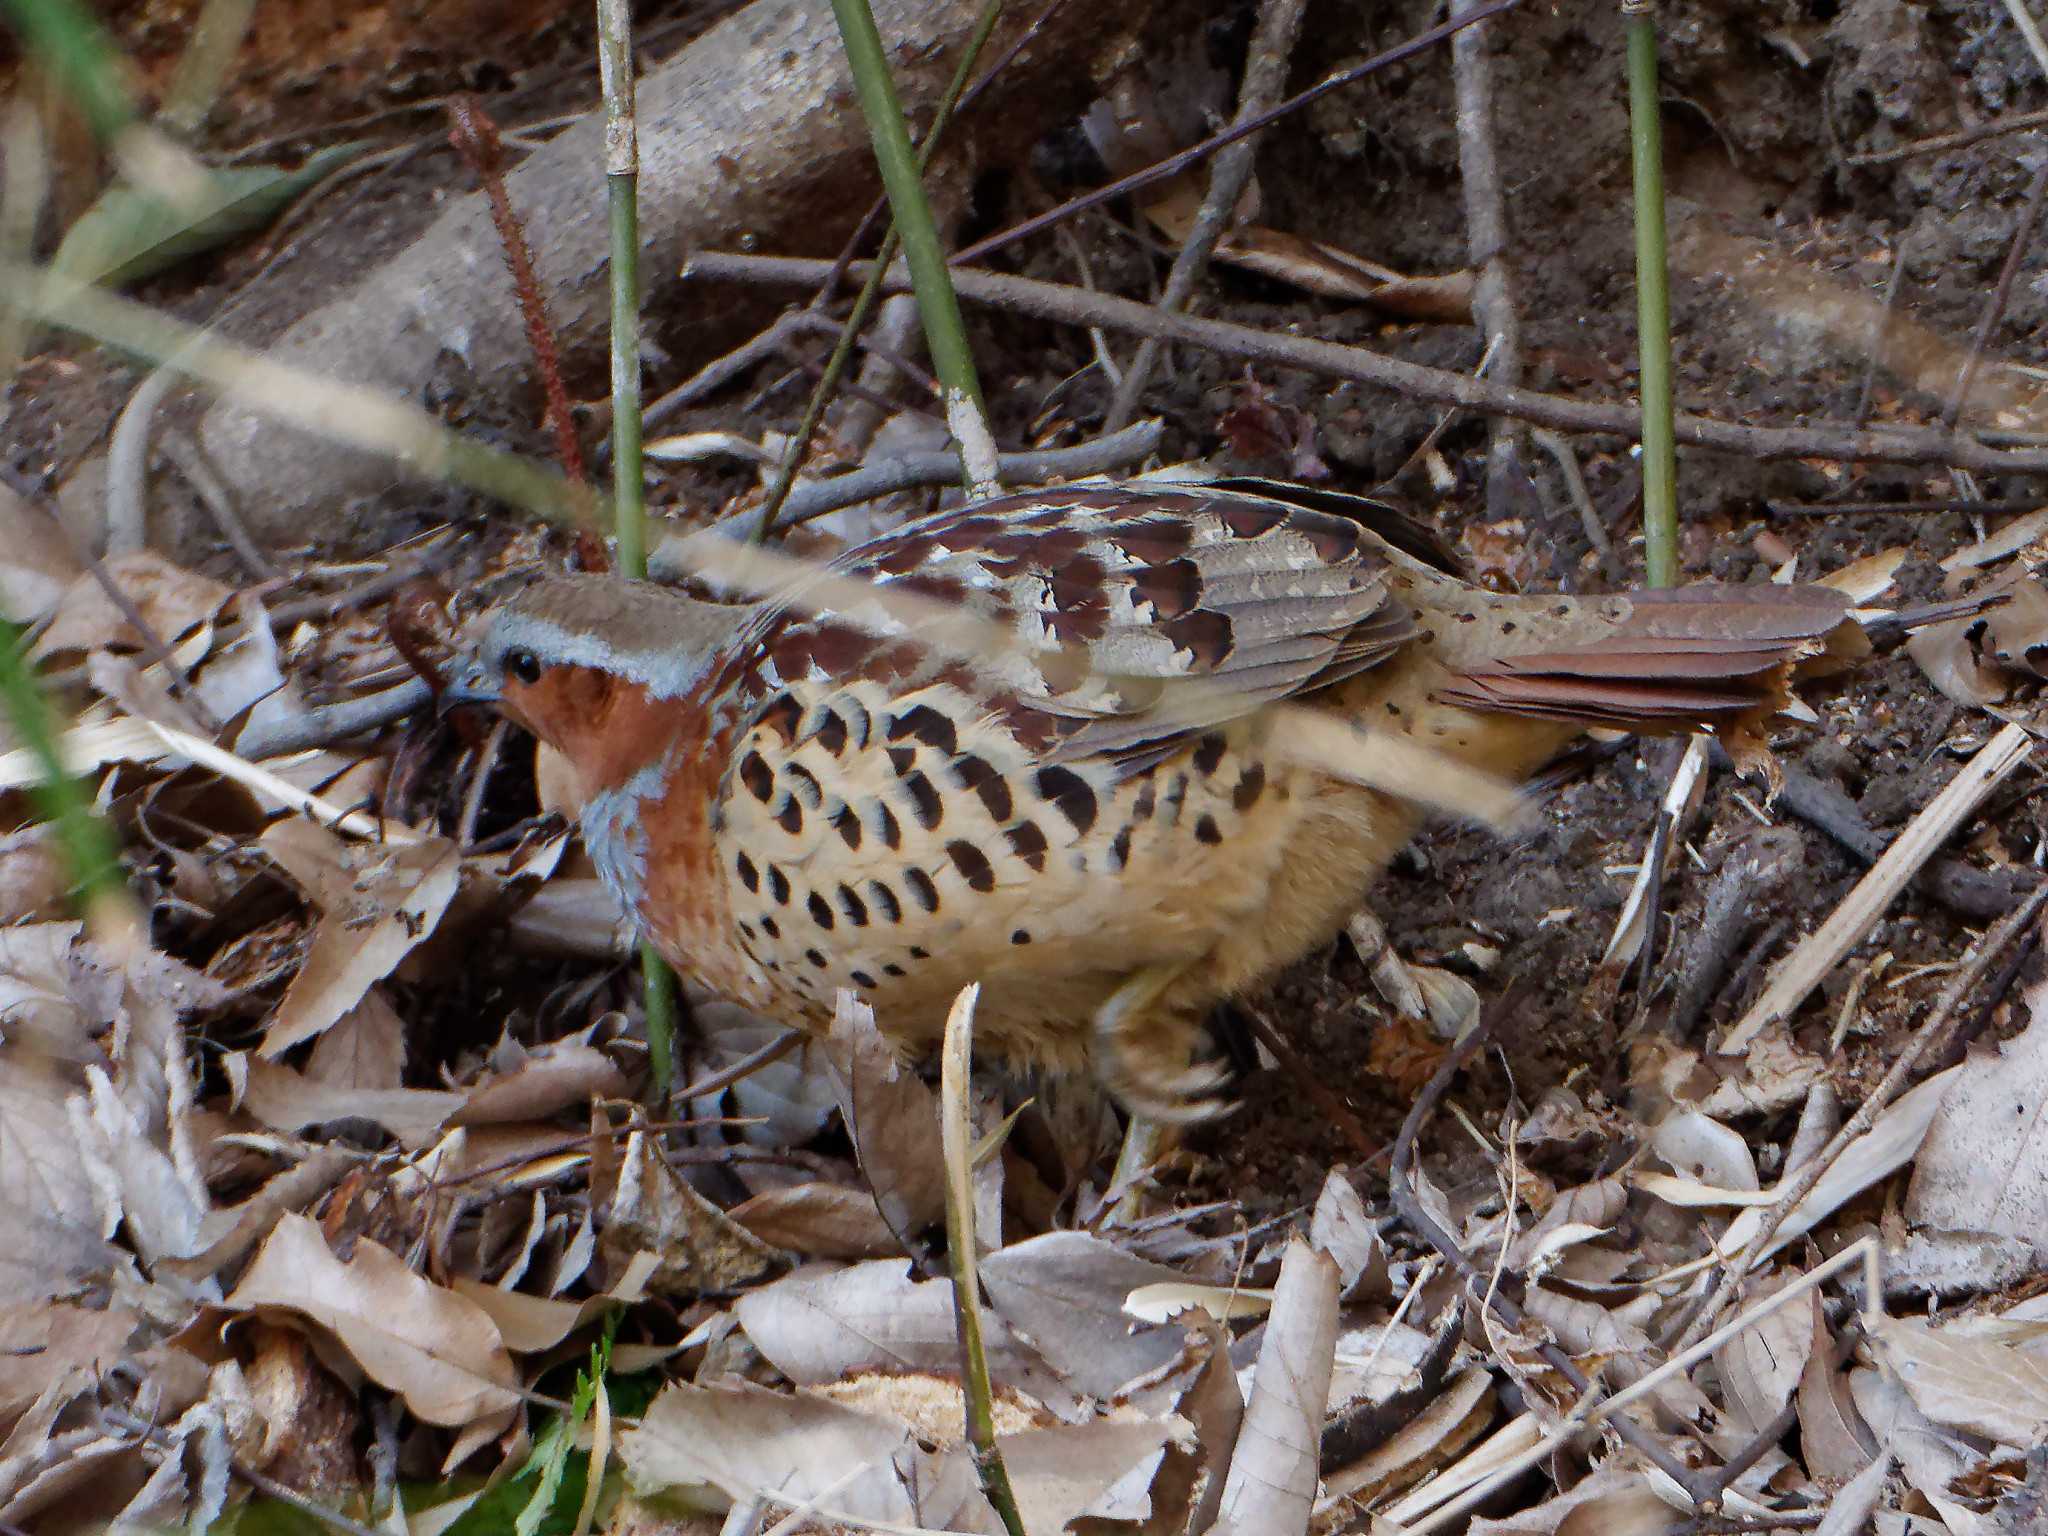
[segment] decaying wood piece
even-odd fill
[[[668,282],[692,247],[743,242],[810,253],[835,251],[876,191],[868,132],[860,116],[829,8],[812,0],[754,0],[640,83],[642,265]],[[423,381],[457,358],[480,388],[510,389],[530,368],[516,303],[482,196],[458,198],[413,245],[290,327],[271,350],[279,361],[416,399]],[[561,134],[507,177],[507,190],[526,227],[551,317],[568,347],[595,339],[604,320],[606,226],[601,120],[595,115]],[[959,135],[980,164],[1015,158],[1049,126],[1083,107],[1155,8],[1149,0],[1062,6],[991,88]],[[401,473],[386,461],[303,435],[224,403],[205,418],[204,445],[248,511],[257,538],[333,537],[332,527],[307,525],[307,513],[392,484]],[[905,110],[921,126],[945,86],[982,7],[981,0],[875,0]],[[996,59],[1041,8],[1019,6],[1005,16],[983,57]]]

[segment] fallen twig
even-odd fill
[[[1397,1138],[1389,1176],[1390,1199],[1404,1221],[1449,1263],[1469,1292],[1513,1330],[1522,1333],[1526,1317],[1522,1310],[1473,1266],[1452,1235],[1435,1222],[1423,1208],[1411,1176],[1419,1131],[1456,1076],[1489,1038],[1497,1022],[1514,1008],[1522,993],[1512,984],[1445,1058],[1409,1112]],[[1681,1487],[1690,1491],[1696,1476],[1656,1438],[1625,1417],[1614,1420],[1616,1433]],[[1585,1399],[1580,1408],[1591,1409],[1595,1385],[1562,1348],[1547,1338],[1531,1341],[1535,1352]],[[1461,1499],[1452,1509],[1467,1507]]]
[[[1219,152],[1212,168],[1209,189],[1169,271],[1158,305],[1164,311],[1182,310],[1202,278],[1216,244],[1228,226],[1253,171],[1257,142],[1247,136]],[[1250,43],[1235,124],[1265,118],[1280,97],[1307,0],[1265,0]],[[1163,346],[1158,338],[1145,338],[1117,385],[1103,421],[1104,431],[1116,432],[1131,420]]]
[[[1792,1014],[1811,991],[1870,930],[1908,882],[1993,789],[2027,757],[2033,741],[2024,728],[2008,722],[1895,839],[1827,920],[1778,965],[1763,993],[1717,1047],[1724,1055],[1741,1051],[1766,1025]]]
[[[1946,1033],[1948,1024],[1990,964],[2048,904],[2048,886],[2041,887],[2010,913],[1973,948],[1927,1017],[1855,1114],[1836,1132],[1823,1150],[1789,1179],[1741,1255],[1727,1265],[1711,1297],[1681,1338],[1682,1345],[1692,1345],[1741,1286],[1743,1279],[1767,1251],[1781,1226],[1852,1143],[1868,1132],[1880,1112],[1892,1101],[1924,1055]],[[1871,1285],[1865,1308],[1877,1307],[1876,1287]]]
[[[1330,93],[1425,51],[1466,28],[1513,9],[1521,0],[1495,0],[1332,75],[1252,119],[1235,123],[1185,150],[988,237],[952,257],[955,266],[968,265],[1029,236],[1055,226],[1081,212],[1175,177],[1217,152]]]
[[[2006,115],[1958,132],[1909,142],[1889,149],[1847,156],[1847,163],[1854,166],[1877,166],[1966,147],[1987,139],[2048,126],[2048,109]]]
[[[1824,833],[1866,866],[1875,863],[1884,853],[1887,839],[1867,823],[1855,801],[1834,785],[1790,765],[1783,766],[1784,781],[1773,804]],[[1996,920],[2041,878],[2038,871],[2017,867],[2002,871],[1982,870],[1962,859],[1944,856],[1931,859],[1916,876],[1914,884],[1962,916],[1982,921]],[[1732,766],[1723,749],[1715,746],[1716,768]]]
[[[498,130],[477,97],[461,93],[449,101],[450,141],[478,179],[486,198],[513,284],[544,396],[546,420],[555,440],[557,457],[568,480],[581,484],[587,477],[561,372],[558,349],[526,238],[505,186]]]
[[[785,500],[777,526],[787,529],[845,507],[900,491],[958,483],[959,455],[948,450],[909,454],[874,462],[848,473],[799,484]],[[1065,448],[1004,453],[997,455],[998,474],[1004,483],[1014,485],[1041,484],[1101,473],[1141,461],[1157,449],[1163,436],[1163,424],[1156,420],[1139,423],[1115,434]],[[758,524],[759,513],[747,510],[732,520],[738,525]],[[657,554],[657,571],[664,569]]]
[[[962,299],[1057,322],[1185,342],[1231,356],[1348,380],[1422,399],[1492,411],[1563,431],[1615,433],[1633,440],[1640,426],[1638,413],[1631,405],[1579,400],[1424,366],[1349,345],[1161,311],[1152,306],[1083,289],[984,271],[955,269],[953,286]],[[1967,434],[1926,427],[1859,428],[1831,420],[1793,427],[1754,426],[1712,417],[1680,413],[1674,427],[1680,444],[1722,450],[1763,461],[1805,457],[1907,464],[1945,464],[1995,474],[2048,472],[2048,447],[2000,449]],[[828,264],[818,260],[702,251],[683,267],[685,277],[808,287],[824,276]],[[909,291],[904,274],[891,270],[884,284],[889,292]]]
[[[1451,43],[1460,169],[1470,262],[1476,274],[1472,298],[1473,315],[1493,354],[1491,376],[1506,385],[1519,386],[1524,378],[1518,309],[1507,255],[1510,245],[1502,183],[1494,141],[1492,71],[1486,26],[1475,25],[1457,34]],[[1487,515],[1498,520],[1510,516],[1517,469],[1516,430],[1506,419],[1490,422],[1487,468]],[[1458,20],[1477,8],[1475,0],[1453,0],[1450,15]]]
[[[431,705],[433,694],[425,679],[412,678],[386,690],[311,709],[300,715],[271,724],[251,723],[236,740],[237,752],[250,759],[273,758],[342,741],[383,727]]]

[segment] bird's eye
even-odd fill
[[[506,653],[504,660],[505,671],[508,676],[528,685],[537,684],[541,673],[541,664],[533,652],[525,649],[515,649]]]

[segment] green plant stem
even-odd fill
[[[1673,585],[1677,578],[1675,427],[1671,361],[1670,312],[1655,14],[1650,0],[1623,0],[1633,173],[1639,330],[1642,467],[1648,584],[1655,588]]]
[[[638,334],[638,296],[637,140],[629,0],[597,0],[601,82],[606,118],[605,144],[610,246],[611,397],[616,559],[620,573],[631,580],[645,578],[647,545],[642,442],[642,400]],[[674,1082],[677,990],[674,975],[650,942],[640,945],[644,1008],[651,1074],[657,1095],[665,1100]]]
[[[947,271],[945,254],[929,205],[880,36],[867,0],[832,0],[834,10],[918,302],[933,366],[945,392],[949,421],[959,412],[985,421],[980,390],[962,314]],[[978,478],[971,461],[974,447],[962,440],[963,476],[972,485]]]
[[[15,735],[36,758],[42,777],[32,792],[39,813],[50,823],[86,915],[97,918],[135,921],[120,868],[116,840],[62,760],[56,720],[26,657],[18,628],[0,619],[0,699]]]
[[[0,0],[27,53],[48,71],[58,87],[85,118],[94,135],[105,144],[136,123],[136,108],[126,86],[126,68],[105,28],[86,7],[71,0]]]
[[[973,1156],[969,1104],[973,1020],[980,987],[972,983],[955,999],[944,1030],[941,1063],[941,1144],[945,1170],[947,1247],[962,1365],[963,1402],[966,1438],[981,1487],[1009,1536],[1027,1536],[997,1439],[993,1409],[993,1391],[981,1323],[977,1225],[973,1191]]]
[[[559,473],[519,456],[461,437],[418,409],[364,387],[344,384],[278,363],[148,307],[47,271],[0,260],[0,311],[18,313],[85,336],[207,384],[221,395],[274,421],[296,426],[327,439],[384,455],[421,476],[455,482],[549,520],[575,524],[580,502]]]
[[[758,543],[772,534],[809,450],[809,445],[879,299],[887,270],[901,243],[893,217],[876,252],[872,269],[859,292],[817,384],[812,391],[797,430],[789,442],[751,538]],[[931,128],[918,149],[917,161],[920,183],[963,92],[974,65],[1000,17],[1004,0],[988,0],[958,65],[936,109]]]

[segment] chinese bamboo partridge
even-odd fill
[[[872,1003],[881,1030],[908,1049],[935,1040],[958,989],[982,981],[976,1043],[1019,1066],[1094,1070],[1128,1105],[1157,1118],[1192,1118],[1215,1075],[1191,1057],[1205,1011],[1332,938],[1418,823],[1416,804],[1276,749],[1277,708],[1287,701],[1345,729],[1392,733],[1495,776],[1521,779],[1588,725],[1746,734],[1785,705],[1794,667],[1861,642],[1844,596],[1822,587],[1699,586],[1623,597],[1501,596],[1466,583],[1429,535],[1383,503],[1259,483],[1121,484],[1013,495],[929,517],[842,555],[833,572],[968,610],[1008,640],[985,655],[940,646],[836,582],[830,604],[795,590],[751,607],[708,604],[659,586],[575,575],[542,579],[488,617],[458,687],[463,698],[488,698],[566,756],[581,786],[584,837],[605,876],[671,963],[733,999],[776,1018],[821,1027],[843,987]]]

